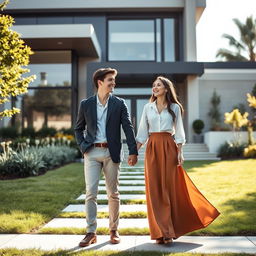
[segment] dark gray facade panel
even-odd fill
[[[96,35],[102,51],[101,61],[106,61],[106,43],[107,37],[106,32],[107,28],[106,17],[104,16],[75,16],[74,19],[74,23],[77,24],[92,24],[95,30]]]
[[[39,17],[41,16],[37,17],[37,23],[40,24],[72,24],[73,22],[73,16],[61,16],[45,17]]]
[[[204,64],[204,68],[211,69],[256,69],[256,62],[205,62]]]
[[[94,63],[90,63],[89,62],[88,67],[92,68],[97,69],[101,67],[110,67],[118,69],[120,73],[125,74],[156,74],[160,73],[171,74],[177,74],[196,75],[201,76],[204,72],[204,64],[200,62],[168,62],[164,63],[146,62],[103,62],[99,63],[95,62]]]
[[[166,63],[144,62],[95,62],[87,64],[87,77],[86,88],[88,96],[93,95],[95,91],[92,79],[92,75],[97,69],[105,67],[109,67],[117,69],[118,73],[117,80],[118,85],[126,85],[123,87],[136,87],[140,84],[140,87],[148,87],[149,83],[151,85],[152,81],[159,75],[163,75],[175,82],[184,82],[184,81],[188,75],[192,75],[201,76],[204,72],[204,63],[198,62],[172,62]]]
[[[37,18],[35,17],[16,17],[14,16],[15,21],[15,25],[30,25],[37,24]]]
[[[72,51],[72,88],[72,93],[71,110],[72,108],[71,117],[71,123],[72,125],[75,124],[77,116],[78,108],[78,71],[78,57],[76,52],[74,51]]]

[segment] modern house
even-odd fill
[[[35,53],[31,58],[30,70],[32,74],[36,74],[37,78],[31,85],[27,96],[19,97],[12,103],[22,109],[22,114],[13,119],[12,123],[17,123],[24,127],[31,125],[38,129],[45,123],[58,128],[69,127],[74,124],[79,103],[82,99],[95,93],[91,77],[95,70],[102,67],[110,67],[118,69],[117,84],[115,94],[125,98],[130,111],[133,124],[137,130],[143,106],[148,100],[151,94],[151,87],[155,77],[161,75],[169,77],[175,84],[179,97],[185,108],[184,123],[188,142],[193,143],[193,133],[192,124],[195,119],[202,119],[205,123],[204,133],[209,130],[211,121],[208,113],[210,109],[210,100],[214,91],[221,96],[220,110],[222,114],[232,110],[233,106],[242,103],[246,105],[246,93],[251,91],[256,81],[256,63],[207,63],[197,62],[196,25],[206,6],[206,0],[163,0],[159,1],[149,0],[71,0],[43,0],[11,0],[5,11],[16,19],[14,28],[22,37]],[[9,120],[4,120],[1,125],[8,125]]]

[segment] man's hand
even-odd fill
[[[130,155],[129,154],[128,159],[127,161],[129,166],[134,166],[137,162],[137,155]]]

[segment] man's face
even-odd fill
[[[98,90],[99,90],[104,93],[112,93],[114,90],[115,84],[116,86],[115,79],[115,75],[110,73],[108,74],[107,74],[103,81],[100,81],[99,79],[98,86],[99,84]]]

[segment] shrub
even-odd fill
[[[245,149],[245,144],[234,143],[230,143],[226,142],[225,143],[221,145],[218,152],[218,156],[222,158],[222,159],[237,158],[241,158],[243,157],[244,147]]]
[[[192,125],[195,133],[197,134],[201,134],[202,131],[204,127],[204,122],[202,120],[198,119],[196,121],[195,119]]]
[[[42,127],[37,133],[37,134],[39,137],[43,137],[54,136],[57,132],[57,130],[55,128],[51,127]]]
[[[71,128],[64,128],[60,129],[60,133],[61,132],[65,135],[73,135],[74,137],[74,130],[71,126]]]
[[[0,137],[3,139],[13,139],[17,137],[18,135],[18,129],[15,127],[3,127],[1,128],[0,129]]]
[[[75,160],[75,159],[77,152],[76,150],[67,146],[49,146],[47,147],[41,147],[37,149],[42,155],[43,156],[43,160],[45,164],[47,169],[50,169],[64,164]]]
[[[13,155],[13,168],[14,172],[18,174],[21,177],[34,176],[39,175],[41,171],[45,170],[45,164],[43,160],[43,155],[36,151],[35,148],[28,148],[26,149],[21,151]]]
[[[21,143],[19,146],[19,151],[12,150],[9,146],[10,142],[4,142],[0,144],[3,148],[3,152],[0,156],[0,177],[23,177],[39,175],[42,172],[75,160],[76,154],[77,154],[76,150],[67,146],[55,146],[33,147],[29,147],[29,145],[25,143]]]
[[[35,138],[36,134],[35,129],[32,127],[27,127],[28,128],[24,128],[22,131],[21,135],[24,137]]]
[[[250,145],[244,149],[244,153],[243,151],[244,157],[249,158],[256,158],[256,144],[252,145]]]

